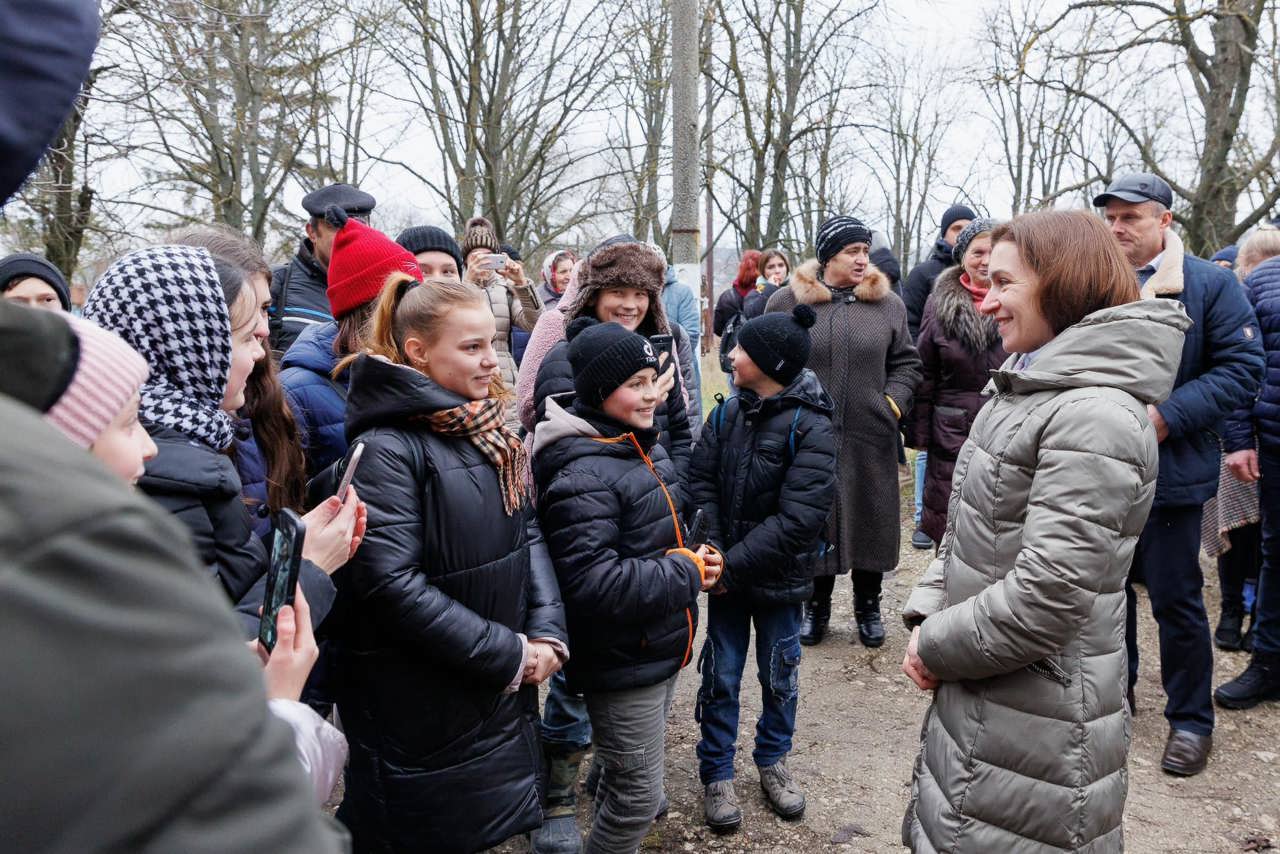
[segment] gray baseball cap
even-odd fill
[[[1172,207],[1173,193],[1168,183],[1152,173],[1134,173],[1116,178],[1107,188],[1105,192],[1097,196],[1093,201],[1094,207],[1104,207],[1111,198],[1132,203],[1140,203],[1148,201],[1156,201],[1168,208]]]

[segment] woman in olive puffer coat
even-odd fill
[[[956,463],[947,526],[939,552],[904,609],[909,624],[916,624],[903,669],[920,688],[937,690],[926,716],[902,842],[916,852],[1120,852],[1130,725],[1125,699],[1127,673],[1124,643],[1126,575],[1154,497],[1158,463],[1156,436],[1145,409],[1170,394],[1189,319],[1175,300],[1138,300],[1136,278],[1099,220],[1085,213],[1049,211],[1021,216],[993,232],[992,287],[981,308],[996,318],[1010,360],[993,375],[994,396],[980,412]]]

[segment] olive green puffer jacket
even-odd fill
[[[904,608],[909,624],[923,619],[917,648],[925,665],[942,683],[926,716],[902,842],[916,852],[1120,852],[1130,726],[1126,705],[1125,578],[1153,500],[1158,469],[1157,441],[1145,408],[1170,394],[1189,320],[1176,301],[1148,300],[1092,313],[1054,338],[1020,371],[1015,356],[993,375],[994,396],[981,410],[957,461],[945,535],[939,553]]]

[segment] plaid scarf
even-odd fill
[[[527,452],[519,439],[504,426],[504,403],[499,399],[489,398],[470,402],[447,410],[437,411],[425,418],[432,428],[441,434],[466,437],[483,453],[496,468],[503,493],[504,510],[511,516],[522,504],[528,492],[522,475],[527,467]]]

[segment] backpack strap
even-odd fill
[[[801,411],[797,405],[789,431],[787,443],[791,459],[794,460],[796,448],[796,437],[798,421]]]

